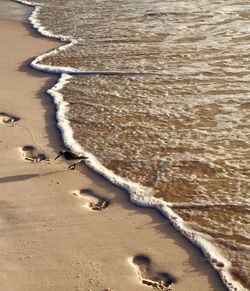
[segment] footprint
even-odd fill
[[[24,159],[29,161],[32,162],[40,162],[46,160],[47,160],[47,158],[44,154],[39,151],[34,147],[29,145],[22,147],[23,156],[24,154]]]
[[[173,276],[166,272],[157,272],[153,270],[152,263],[150,258],[144,255],[136,255],[132,260],[133,265],[135,266],[137,270],[138,276],[141,282],[146,285],[153,288],[153,289],[158,290],[164,291],[171,290],[171,286],[176,282],[176,280]]]
[[[0,124],[13,123],[18,121],[19,119],[19,118],[9,115],[3,112],[0,112]]]
[[[73,194],[81,199],[83,203],[83,205],[87,207],[92,210],[102,210],[108,207],[110,203],[108,200],[104,199],[100,196],[90,189],[83,189],[78,192],[79,193],[74,192]]]

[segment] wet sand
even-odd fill
[[[73,171],[68,170],[68,165],[62,159],[54,161],[57,152],[63,147],[59,132],[56,127],[55,110],[51,97],[44,92],[54,84],[58,77],[36,71],[29,67],[30,62],[34,57],[59,45],[59,43],[39,36],[29,25],[14,21],[0,20],[0,56],[1,60],[0,91],[1,98],[0,149],[1,168],[0,185],[1,201],[0,205],[1,255],[0,290],[148,290],[155,288],[166,290],[170,287],[174,290],[225,290],[219,277],[199,250],[193,246],[174,229],[170,223],[155,210],[139,208],[131,204],[127,193],[111,184],[81,164]]]

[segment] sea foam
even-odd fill
[[[57,108],[56,116],[58,122],[58,126],[60,130],[66,147],[75,152],[81,153],[89,157],[86,163],[89,167],[106,178],[114,184],[126,190],[130,195],[131,202],[143,207],[152,207],[156,208],[170,220],[175,227],[177,229],[194,244],[199,247],[215,269],[218,271],[224,283],[230,290],[237,291],[242,291],[247,290],[234,280],[229,272],[231,265],[212,244],[209,237],[194,230],[174,212],[171,206],[177,206],[157,198],[153,197],[153,189],[148,188],[136,183],[130,181],[117,175],[100,163],[96,157],[89,152],[86,152],[78,142],[73,138],[73,131],[66,117],[68,109],[68,104],[64,101],[63,96],[60,92],[66,83],[71,79],[73,74],[85,74],[90,73],[95,74],[110,73],[114,74],[117,72],[89,72],[83,71],[70,67],[58,67],[41,64],[42,60],[49,56],[55,55],[60,51],[65,50],[74,45],[77,44],[77,40],[69,36],[59,35],[54,34],[41,25],[39,18],[39,13],[42,8],[41,4],[24,0],[12,0],[35,8],[29,19],[34,28],[40,33],[45,36],[57,39],[67,43],[58,48],[37,57],[32,61],[31,66],[38,70],[61,75],[57,83],[50,89],[47,92],[52,96]]]

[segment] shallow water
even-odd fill
[[[120,176],[154,189],[154,195],[172,203],[171,208],[188,224],[189,228],[194,229],[219,249],[223,256],[231,262],[229,270],[234,279],[250,290],[250,202],[250,167],[250,100],[249,81],[250,63],[249,56],[250,6],[247,1],[214,1],[210,0],[194,1],[141,1],[131,0],[116,1],[60,0],[54,1],[40,0],[36,2],[45,4],[39,14],[40,24],[53,33],[76,38],[79,43],[43,60],[43,64],[48,65],[77,68],[89,72],[119,72],[119,74],[92,74],[78,75],[68,80],[61,91],[68,106],[67,117],[73,130],[75,139],[88,151],[92,153],[107,167]]]

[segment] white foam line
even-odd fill
[[[54,55],[59,51],[64,50],[77,43],[77,40],[68,36],[56,35],[46,30],[39,22],[38,15],[42,5],[40,4],[24,0],[12,0],[35,8],[29,19],[34,28],[43,35],[49,37],[59,39],[63,41],[68,41],[69,43],[49,52],[39,56],[32,61],[31,65],[36,69],[52,73],[62,74],[56,85],[47,91],[53,98],[57,108],[56,116],[58,123],[58,127],[60,128],[65,146],[75,152],[84,153],[84,155],[88,156],[86,163],[89,167],[106,178],[114,184],[124,189],[129,193],[131,202],[139,206],[146,207],[152,207],[156,208],[171,221],[175,228],[179,231],[194,244],[200,248],[204,254],[209,260],[212,265],[219,273],[225,285],[232,291],[248,291],[238,283],[234,281],[228,270],[231,266],[229,261],[227,261],[213,245],[207,236],[191,229],[171,208],[174,204],[166,202],[160,199],[153,197],[153,189],[148,188],[136,183],[130,181],[117,175],[102,165],[95,156],[90,153],[85,151],[79,143],[73,138],[73,131],[68,120],[66,118],[66,114],[68,109],[68,105],[63,99],[63,95],[59,92],[63,87],[72,77],[70,74],[80,73],[87,74],[88,72],[79,70],[69,67],[51,67],[53,66],[39,64],[45,57]],[[116,73],[114,72],[104,72],[107,73]],[[100,74],[103,72],[96,72]]]
[[[28,20],[38,32],[44,36],[52,38],[58,39],[63,42],[67,42],[67,44],[61,46],[37,57],[31,62],[31,66],[34,68],[45,72],[57,74],[76,74],[89,75],[87,74],[96,75],[113,75],[111,74],[117,75],[121,74],[126,75],[141,75],[146,74],[144,75],[166,76],[168,73],[150,72],[136,72],[130,71],[132,72],[116,71],[87,71],[74,68],[70,67],[58,66],[45,65],[40,63],[46,58],[57,54],[58,52],[66,50],[74,45],[78,43],[78,39],[68,36],[54,34],[43,27],[39,20],[38,16],[41,9],[43,5],[41,4],[24,0],[12,0],[12,1],[24,4],[35,8]]]

